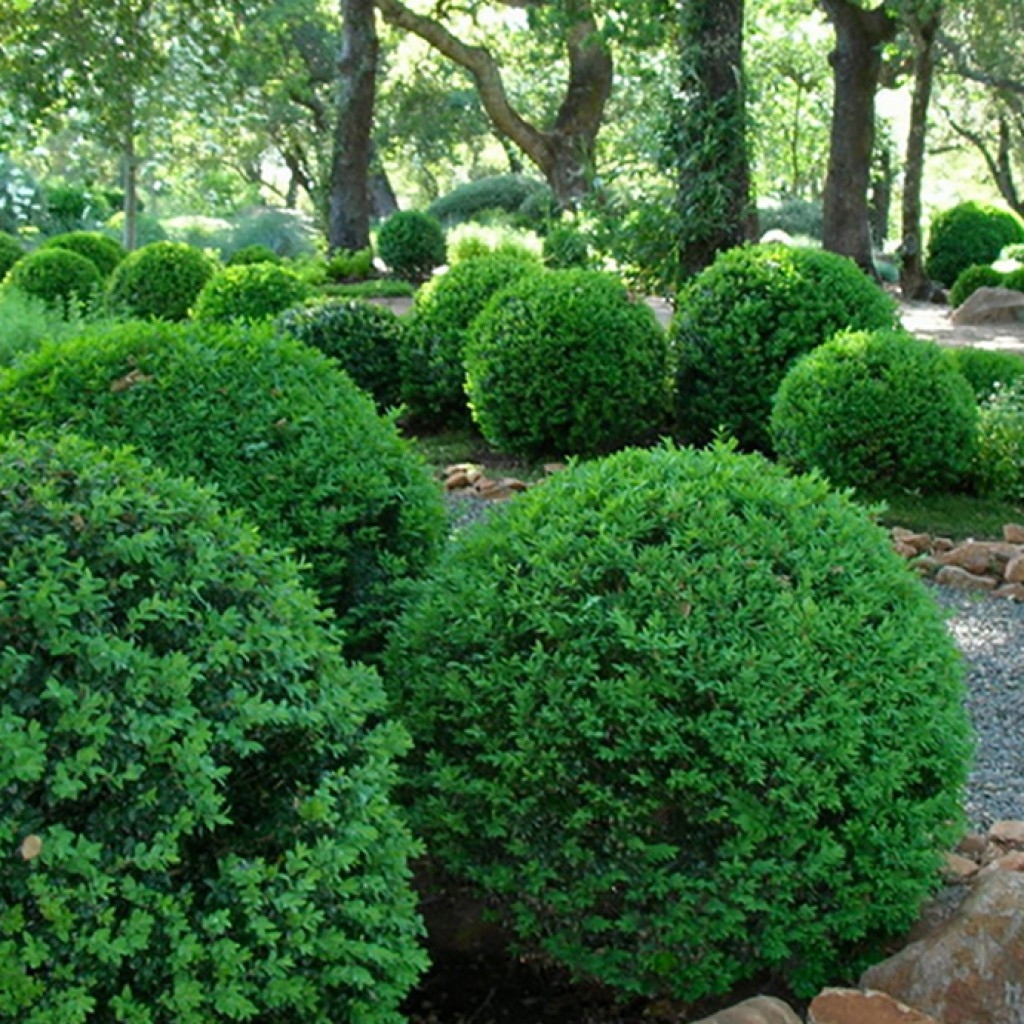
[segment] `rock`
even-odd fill
[[[470,481],[467,473],[463,470],[457,470],[446,477],[444,484],[446,490],[450,491],[464,488],[470,486]]]
[[[937,1024],[934,1018],[894,999],[883,992],[833,988],[824,990],[813,1000],[808,1008],[807,1024]]]
[[[551,475],[562,471],[567,468],[567,464],[563,462],[552,462],[543,464],[543,469],[546,475]]]
[[[1004,569],[1003,577],[1007,583],[1024,583],[1024,554],[1020,554],[1008,561]]]
[[[960,306],[951,313],[951,320],[954,325],[962,325],[1016,322],[1020,310],[1024,310],[1024,293],[1007,288],[995,287],[982,287],[973,292]]]
[[[692,1024],[801,1024],[800,1018],[796,1014],[787,1004],[777,998],[766,996],[758,996],[744,1001]]]
[[[967,541],[940,555],[939,560],[946,565],[958,566],[975,575],[982,575],[989,571],[993,561],[993,554],[989,545],[981,542],[973,541]]]
[[[962,856],[970,858],[979,862],[985,853],[988,846],[988,836],[978,833],[968,833],[957,845],[956,852]]]
[[[949,565],[944,565],[935,576],[936,582],[967,590],[990,591],[996,587],[996,581],[989,577],[974,574],[959,566]]]
[[[992,591],[993,596],[1024,602],[1024,583],[1014,583],[1010,584],[1005,584]]]
[[[1020,544],[1024,544],[1024,525],[1018,524],[1004,524],[1003,531],[1004,540],[1009,543]]]
[[[515,478],[505,478],[496,481],[486,477],[481,477],[474,483],[474,489],[479,496],[488,500],[505,500],[529,488],[527,484]]]
[[[965,882],[978,872],[979,866],[977,862],[967,857],[954,853],[946,853],[943,874],[946,879],[953,882]]]
[[[934,552],[939,553],[952,549],[954,545],[953,541],[949,538],[943,537],[935,537],[933,540],[932,549]]]
[[[1024,848],[1024,821],[1016,820],[1001,820],[993,823],[988,830],[989,839],[1002,845]]]
[[[898,541],[896,541],[893,546],[897,554],[906,559],[915,558],[919,553],[916,548],[908,544]]]
[[[1024,871],[1024,851],[1017,850],[1000,857],[993,862],[993,866],[998,870],[1020,872]]]
[[[862,988],[879,990],[947,1024],[1020,1024],[1024,1018],[1024,873],[997,871],[982,875],[956,914],[936,932],[903,948],[891,958],[868,969],[859,981]]]
[[[932,537],[926,533],[914,532],[901,527],[893,527],[891,531],[892,538],[897,545],[905,545],[919,554],[931,550],[932,544]]]

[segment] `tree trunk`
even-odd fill
[[[338,249],[357,250],[365,248],[369,243],[370,210],[369,191],[370,139],[373,116],[378,45],[373,0],[341,0],[342,38],[338,69],[338,99],[334,134],[328,204],[328,249],[332,252]]]
[[[860,8],[853,0],[821,0],[835,31],[835,45],[829,59],[833,68],[834,90],[829,161],[824,197],[823,245],[825,249],[851,257],[870,275],[877,276],[873,264],[869,224],[868,195],[874,139],[875,100],[882,60],[881,46],[895,35],[897,25],[884,3],[873,9]]]
[[[124,196],[123,205],[124,218],[123,229],[123,246],[129,253],[137,248],[138,192],[138,168],[139,162],[135,146],[134,127],[129,125],[124,136],[122,146],[122,180]]]
[[[941,17],[941,9],[937,9],[930,17],[911,26],[914,43],[914,80],[905,158],[902,207],[900,287],[903,298],[908,300],[925,299],[930,296],[931,286],[924,269],[923,248],[921,233],[922,207],[922,187],[925,157],[927,120],[934,80],[935,60],[935,44]]]
[[[371,219],[377,221],[385,219],[398,211],[399,207],[398,201],[385,169],[376,157],[375,148],[371,141],[371,170],[369,182],[369,198]]]

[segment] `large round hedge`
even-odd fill
[[[25,248],[17,237],[6,232],[0,231],[0,282],[13,265],[25,255]]]
[[[134,251],[117,267],[109,283],[108,292],[111,305],[129,317],[178,321],[186,319],[201,290],[217,269],[215,263],[200,250],[184,243],[157,241]]]
[[[76,303],[86,307],[94,304],[101,290],[101,274],[94,263],[78,253],[63,249],[40,249],[28,254],[12,265],[5,278],[5,283],[41,300],[50,306],[63,310]]]
[[[925,263],[926,271],[931,278],[947,286],[953,285],[960,273],[972,265],[989,264],[998,259],[1004,246],[1024,241],[1024,222],[1013,212],[970,200],[938,213],[931,223]]]
[[[1005,274],[990,265],[972,265],[961,271],[949,291],[948,301],[951,307],[956,308],[963,304],[974,292],[983,287],[999,287],[1004,285]]]
[[[193,315],[197,321],[209,323],[254,322],[274,317],[291,307],[302,302],[309,295],[309,287],[293,270],[267,262],[257,262],[229,266],[217,272],[206,282],[196,300]]]
[[[463,355],[470,325],[494,294],[509,284],[541,269],[538,261],[527,255],[481,255],[453,265],[445,274],[430,281],[417,292],[413,311],[407,322],[400,350],[402,399],[414,419],[432,425],[459,425],[469,422],[466,394]]]
[[[4,738],[0,761],[0,841],[6,854],[0,889],[4,926],[2,1004],[5,1018],[38,1021],[147,1020],[197,1024],[257,1019],[346,1020],[398,1024],[397,1006],[423,966],[406,862],[413,845],[388,797],[403,733],[378,721],[383,695],[373,671],[345,664],[312,595],[302,590],[295,566],[262,548],[253,531],[192,484],[165,476],[122,452],[104,452],[70,436],[56,442],[0,438],[0,622],[0,714]]]
[[[945,352],[935,344],[900,331],[842,332],[797,361],[783,378],[773,406],[771,429],[775,450],[784,461],[799,470],[820,469],[835,486],[852,486],[867,492],[891,492],[895,489],[934,492],[951,488],[965,480],[976,448],[977,408],[972,387]]]
[[[337,361],[359,386],[370,393],[381,410],[397,405],[400,397],[399,382],[399,356],[403,335],[403,323],[391,309],[356,300],[338,299],[286,311],[277,321],[277,329],[321,351]]]
[[[444,264],[446,259],[446,245],[444,231],[436,218],[420,211],[409,210],[396,212],[383,223],[378,233],[377,248],[380,257],[394,276],[415,282],[426,280],[434,269]]]
[[[343,619],[353,651],[368,652],[385,632],[409,578],[431,564],[444,534],[444,514],[440,494],[427,466],[374,409],[371,399],[325,356],[291,339],[274,336],[271,329],[136,323],[99,329],[27,357],[0,381],[0,429],[65,426],[103,443],[129,443],[173,472],[214,484],[226,502],[245,510],[269,540],[293,549],[308,565],[308,580]]]
[[[662,424],[668,404],[669,372],[666,338],[648,306],[631,300],[620,281],[602,273],[583,270],[555,270],[526,276],[495,295],[471,326],[464,353],[466,385],[474,418],[485,438],[496,447],[518,454],[594,454],[648,436]]]
[[[1000,387],[981,405],[979,418],[978,451],[975,467],[977,483],[983,494],[1014,502],[1024,502],[1024,378],[1019,378],[1011,383]]]
[[[773,245],[743,246],[720,254],[711,266],[695,277],[679,294],[669,336],[678,357],[677,400],[677,430],[685,440],[704,444],[722,430],[735,437],[743,448],[770,451],[769,422],[772,398],[791,362],[843,329],[871,329],[893,327],[897,321],[894,302],[849,259],[821,250]]]
[[[415,744],[401,791],[430,858],[450,879],[470,886],[498,908],[524,948],[624,991],[689,999],[728,992],[742,980],[775,970],[800,992],[856,971],[858,943],[910,925],[936,878],[943,851],[956,835],[970,742],[957,653],[932,599],[863,510],[816,478],[791,478],[765,459],[717,446],[711,449],[629,449],[601,461],[579,464],[515,500],[503,514],[459,534],[388,647],[386,687]]]
[[[126,256],[126,252],[121,244],[108,236],[95,231],[76,231],[54,236],[46,240],[41,248],[58,248],[78,253],[93,262],[104,279],[109,277],[118,265]]]

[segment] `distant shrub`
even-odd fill
[[[462,184],[430,205],[427,212],[443,224],[449,227],[470,219],[485,211],[500,209],[513,213],[520,211],[524,202],[533,195],[542,193],[546,186],[543,182],[520,175],[508,174],[485,177]]]
[[[965,481],[976,447],[977,407],[971,386],[937,345],[896,330],[842,332],[795,362],[782,380],[772,408],[771,431],[775,450],[783,461],[799,470],[819,469],[835,486],[854,487],[871,494],[913,489],[925,493],[951,489]]]
[[[200,249],[215,250],[219,253],[229,248],[228,243],[232,228],[230,222],[225,219],[198,215],[184,215],[167,219],[162,222],[168,240],[185,243]]]
[[[338,282],[343,281],[364,280],[374,275],[373,254],[371,246],[358,251],[338,250],[331,255],[326,264],[326,276],[328,280]]]
[[[589,245],[584,235],[575,228],[567,225],[559,225],[551,229],[545,237],[543,243],[543,256],[545,264],[553,269],[567,269],[577,267],[586,267],[590,261]]]
[[[399,355],[403,331],[402,322],[391,310],[356,300],[337,299],[286,311],[277,321],[277,329],[318,350],[337,361],[359,386],[370,393],[381,410],[397,405],[400,399]]]
[[[25,255],[26,250],[19,239],[13,235],[0,230],[0,282],[4,278],[12,266]]]
[[[226,502],[246,512],[269,542],[287,546],[308,563],[308,580],[338,613],[355,652],[366,653],[384,636],[409,580],[430,565],[444,532],[444,516],[439,491],[425,464],[399,436],[393,424],[378,416],[369,397],[322,354],[289,338],[275,337],[268,326],[259,329],[135,322],[92,332],[24,357],[15,369],[0,378],[0,430],[65,427],[105,444],[131,444],[170,471],[214,484]]]
[[[958,307],[977,290],[982,287],[997,287],[1003,285],[1005,275],[989,265],[973,265],[960,272],[949,292],[949,305],[954,308]]]
[[[251,245],[235,250],[227,260],[226,265],[230,266],[247,265],[259,263],[281,264],[281,258],[270,248],[260,243],[256,243]]]
[[[980,491],[985,495],[1013,502],[1024,502],[1024,379],[1018,378],[1011,383],[998,389],[979,407],[978,451],[975,467],[976,478]]]
[[[446,248],[444,232],[436,218],[419,211],[410,210],[395,213],[384,222],[379,231],[377,245],[380,258],[395,276],[415,282],[425,281],[436,268],[442,266],[446,260]]]
[[[71,436],[52,441],[7,437],[0,441],[0,555],[3,561],[0,715],[5,733],[0,764],[0,833],[9,856],[0,878],[0,904],[9,926],[3,940],[3,1009],[9,1019],[82,1022],[92,1016],[196,1024],[234,1019],[352,1020],[353,1006],[366,1024],[394,1024],[400,1003],[425,965],[406,863],[416,848],[388,798],[404,734],[381,720],[382,690],[373,672],[345,664],[326,620],[290,562],[268,550],[238,516],[223,514],[208,493],[118,452],[100,451]]]
[[[185,320],[201,291],[216,269],[214,262],[201,251],[185,244],[165,241],[152,243],[134,251],[117,267],[109,282],[108,295],[112,307],[131,317],[144,319]]]
[[[961,792],[971,747],[958,656],[936,605],[862,509],[815,478],[792,477],[762,458],[715,449],[633,449],[573,467],[516,498],[500,515],[460,533],[390,641],[386,678],[394,709],[414,737],[403,788],[411,819],[443,881],[469,887],[512,928],[521,949],[624,992],[690,1000],[723,993],[768,971],[810,995],[863,960],[863,948],[914,923],[961,819]]]
[[[167,240],[167,233],[157,218],[140,212],[136,216],[136,246],[141,247]],[[125,215],[122,211],[114,214],[106,221],[103,230],[105,234],[119,242],[123,240],[124,232]]]
[[[516,212],[516,221],[526,227],[533,228],[543,231],[560,218],[563,212],[557,201],[551,188],[545,184],[525,196]]]
[[[947,357],[967,380],[975,395],[977,402],[981,403],[1001,387],[1007,385],[1024,376],[1024,356],[1010,352],[994,351],[970,347],[959,347],[946,350]]]
[[[292,210],[269,208],[254,208],[244,213],[234,220],[230,236],[224,243],[224,254],[227,259],[234,251],[258,244],[265,246],[281,257],[294,258],[314,251],[314,232],[310,219]]]
[[[791,236],[810,238],[820,241],[823,235],[823,206],[820,200],[785,199],[772,203],[766,203],[758,207],[758,219],[760,231],[780,230]]]
[[[196,298],[193,315],[197,321],[208,323],[237,321],[252,322],[268,319],[301,302],[309,296],[309,288],[295,273],[284,267],[266,261],[225,267],[210,277]]]
[[[87,231],[77,231],[50,237],[40,248],[59,248],[78,253],[93,262],[104,279],[109,278],[117,266],[126,257],[126,252],[119,242],[99,232]]]
[[[773,397],[792,360],[823,343],[840,330],[889,328],[895,325],[896,313],[893,301],[850,260],[823,250],[778,245],[743,246],[720,254],[713,264],[690,281],[678,297],[669,335],[678,359],[677,418],[679,435],[689,441],[703,445],[722,429],[736,438],[744,449],[770,450],[768,427]]]
[[[630,300],[622,283],[606,274],[583,270],[562,270],[526,275],[496,295],[471,326],[464,353],[466,384],[473,416],[485,438],[496,447],[517,454],[593,454],[645,438],[662,426],[668,403],[669,367],[666,339],[648,306]]]
[[[971,266],[989,264],[998,258],[1003,247],[1009,244],[1024,242],[1024,222],[1012,212],[972,201],[959,204],[938,214],[932,221],[926,256],[926,270],[931,278],[947,286],[953,285],[960,273]]]
[[[452,266],[467,259],[483,256],[499,255],[541,260],[542,241],[534,232],[506,227],[496,227],[467,222],[451,230],[447,237],[447,248],[448,264]]]
[[[104,195],[100,192],[82,186],[72,185],[57,185],[45,187],[46,204],[45,229],[53,234],[89,231],[102,225],[111,214],[111,210]]]
[[[26,255],[12,266],[4,279],[6,284],[28,295],[41,299],[50,306],[65,312],[74,306],[88,307],[95,304],[101,289],[101,275],[95,264],[84,256],[66,249],[37,249]]]
[[[317,291],[326,296],[352,298],[412,298],[418,289],[409,282],[385,278],[349,283],[325,284],[320,286]]]

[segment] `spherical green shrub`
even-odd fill
[[[649,436],[663,424],[669,401],[669,368],[666,338],[647,305],[631,301],[620,281],[596,271],[561,270],[528,275],[496,294],[471,326],[464,353],[466,387],[474,418],[485,438],[495,446],[516,454],[594,454]]]
[[[398,362],[403,332],[402,320],[389,309],[360,301],[340,299],[286,311],[277,321],[278,330],[318,349],[337,361],[359,386],[371,394],[380,409],[394,407],[400,399]]]
[[[435,268],[442,266],[446,259],[445,235],[440,223],[433,217],[420,211],[411,210],[395,213],[384,222],[379,231],[377,245],[379,256],[395,276],[417,282],[427,279]]]
[[[76,303],[86,307],[94,304],[101,290],[101,275],[95,264],[85,257],[69,250],[55,249],[39,249],[26,255],[12,266],[4,279],[7,284],[18,289],[24,293],[42,300],[52,307],[63,310]]]
[[[567,225],[554,227],[546,236],[543,243],[543,256],[545,264],[554,269],[566,269],[574,267],[585,267],[589,264],[590,256],[587,240],[577,229]]]
[[[184,243],[161,241],[146,245],[130,254],[115,270],[108,287],[108,298],[113,307],[127,316],[143,319],[158,319],[177,321],[186,319],[201,290],[216,270],[216,264],[201,251]]]
[[[127,254],[122,245],[113,239],[99,232],[85,231],[76,231],[50,237],[41,248],[57,248],[75,252],[93,262],[104,279],[108,278]]]
[[[841,330],[887,328],[896,325],[895,303],[849,259],[826,251],[778,245],[743,246],[720,254],[713,264],[690,281],[678,296],[669,336],[677,355],[677,431],[686,440],[703,445],[722,429],[736,438],[743,448],[770,451],[769,422],[772,399],[791,362]]]
[[[281,257],[265,244],[255,243],[235,250],[226,261],[227,266],[245,265],[257,263],[281,264]]]
[[[379,722],[383,694],[373,671],[346,665],[323,617],[289,561],[262,548],[254,532],[193,484],[166,476],[122,452],[102,451],[71,437],[54,441],[0,439],[0,551],[5,573],[0,595],[0,716],[5,737],[0,762],[0,839],[7,854],[0,889],[4,920],[4,1017],[37,1021],[114,1020],[173,1020],[182,1024],[251,1019],[399,1021],[397,1006],[424,966],[406,862],[414,847],[389,798],[402,731]]]
[[[981,403],[1000,388],[1024,376],[1024,356],[1011,352],[987,350],[970,347],[949,348],[946,352],[947,357],[966,379],[971,386],[977,401]]]
[[[932,492],[949,489],[965,480],[976,446],[977,406],[971,386],[938,345],[899,331],[842,332],[794,363],[779,386],[770,420],[775,451],[786,462],[799,470],[819,469],[834,485],[855,487],[869,493],[899,489]]]
[[[1019,379],[997,390],[980,406],[978,432],[978,450],[975,466],[975,475],[979,490],[985,495],[1013,502],[1024,502],[1024,379]]]
[[[990,265],[973,265],[960,272],[949,292],[949,305],[954,308],[959,306],[976,291],[982,287],[998,287],[1003,285],[1005,275]]]
[[[931,224],[925,264],[926,271],[931,278],[947,286],[953,285],[960,273],[972,265],[989,264],[996,260],[1005,245],[1024,242],[1024,222],[1010,211],[972,201],[959,204],[938,214]]]
[[[462,184],[433,202],[427,212],[448,227],[458,224],[486,211],[501,209],[511,213],[519,211],[525,201],[532,196],[544,193],[546,187],[543,182],[522,175],[509,174],[489,176]]]
[[[527,275],[540,272],[540,264],[528,254],[518,255],[479,255],[454,265],[447,272],[424,285],[417,293],[412,314],[406,322],[400,349],[401,396],[411,416],[418,422],[433,426],[455,426],[467,424],[470,419],[464,387],[465,375],[463,357],[469,326],[496,292]]]
[[[26,252],[18,237],[0,230],[0,282],[4,278],[12,266],[25,255]]]
[[[444,535],[444,515],[440,493],[427,467],[350,378],[322,354],[292,339],[275,337],[269,325],[251,329],[135,322],[103,328],[29,355],[0,379],[0,429],[68,428],[105,444],[128,443],[172,472],[214,484],[226,502],[245,511],[268,540],[290,548],[307,563],[308,581],[341,618],[353,652],[370,652],[385,633],[410,579],[430,566]]]
[[[415,744],[403,788],[412,823],[434,863],[496,905],[525,948],[627,992],[690,998],[727,992],[741,980],[774,969],[803,992],[854,971],[857,942],[909,926],[936,877],[942,854],[957,833],[969,742],[957,654],[934,602],[862,509],[815,477],[791,478],[768,460],[715,448],[632,450],[571,468],[516,499],[501,516],[460,533],[388,646],[386,687]]]
[[[310,291],[309,286],[292,270],[270,263],[258,262],[227,267],[214,274],[203,287],[196,300],[193,315],[197,321],[208,323],[237,321],[254,322],[275,316],[306,299]]]

